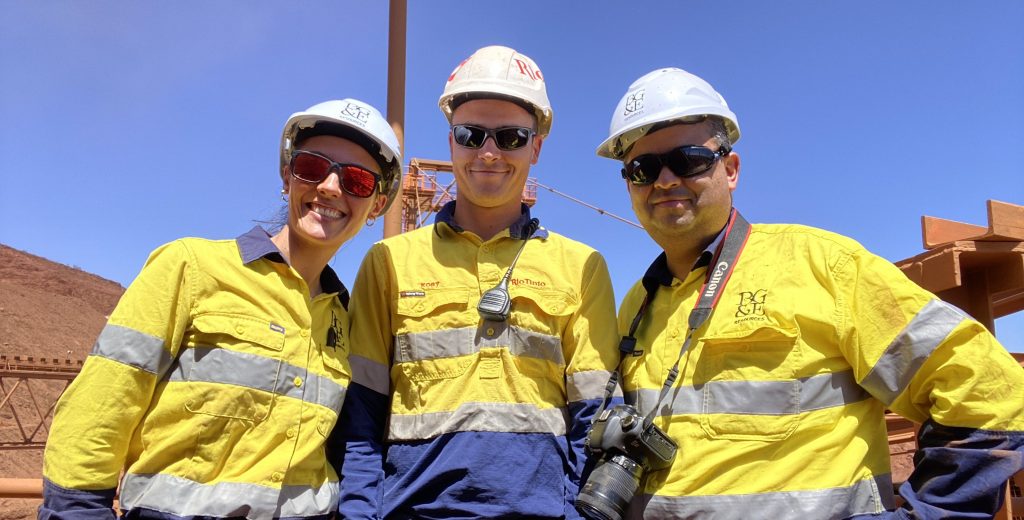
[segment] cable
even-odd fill
[[[561,196],[579,204],[587,207],[596,211],[600,214],[605,215],[637,228],[640,229],[644,229],[641,225],[600,208],[592,205],[581,200],[559,191],[540,183],[535,180],[530,180],[537,186],[543,188],[557,195]]]

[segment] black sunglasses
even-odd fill
[[[472,125],[460,125],[451,126],[451,131],[455,142],[461,146],[473,149],[481,148],[488,137],[492,138],[499,149],[507,151],[517,150],[525,146],[535,133],[532,129],[523,127],[505,127],[494,129],[490,129]]]
[[[696,176],[711,169],[715,162],[731,153],[731,147],[723,146],[716,152],[706,147],[689,145],[678,147],[661,154],[647,154],[641,155],[625,163],[622,169],[622,177],[635,185],[642,186],[649,185],[655,182],[659,176],[662,168],[666,166],[678,177],[685,178]]]
[[[341,187],[347,194],[361,198],[367,198],[373,195],[381,180],[381,176],[359,165],[333,162],[330,158],[316,153],[302,150],[295,150],[292,155],[290,166],[291,175],[298,180],[313,184],[319,184],[328,178],[331,172],[337,170]]]

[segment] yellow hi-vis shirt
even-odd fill
[[[888,408],[916,422],[932,421],[936,428],[961,428],[972,435],[996,430],[1006,449],[1020,450],[1024,371],[981,325],[908,280],[896,267],[843,236],[797,225],[755,225],[708,323],[696,332],[692,346],[680,362],[680,374],[653,421],[680,445],[671,468],[648,474],[630,512],[632,518],[828,519],[875,513],[894,508],[884,411]],[[624,395],[644,415],[651,411],[687,333],[687,319],[705,279],[706,266],[691,271],[684,280],[674,279],[662,261],[647,272],[660,284],[636,335],[638,353],[622,361]],[[646,293],[639,281],[623,300],[618,324],[624,336]],[[1015,469],[1006,463],[1001,481],[986,483],[995,490]],[[929,501],[927,483],[913,500]],[[971,476],[956,476],[965,490]],[[919,501],[916,511],[930,518]]]
[[[479,517],[509,515],[562,518],[576,514],[572,506],[583,461],[582,442],[618,358],[612,289],[604,258],[590,247],[542,229],[527,242],[510,279],[511,313],[507,321],[485,321],[476,310],[482,295],[499,283],[523,242],[523,224],[530,219],[526,208],[518,224],[485,241],[450,224],[454,204],[438,213],[438,223],[387,239],[371,247],[357,277],[352,298],[352,353],[353,383],[341,428],[349,444],[342,475],[342,511],[384,516]]]
[[[325,458],[325,442],[338,417],[349,380],[347,293],[329,266],[320,276],[324,292],[311,300],[308,288],[297,272],[286,264],[266,233],[258,227],[235,240],[182,239],[158,248],[123,296],[76,379],[60,399],[45,452],[46,501],[41,517],[58,518],[90,497],[94,509],[108,508],[121,471],[120,508],[126,512],[140,507],[151,515],[255,518],[327,516],[336,511],[339,478]]]

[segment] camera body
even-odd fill
[[[597,520],[610,520],[621,519],[638,488],[643,472],[668,468],[673,462],[678,446],[669,436],[652,423],[645,424],[644,417],[631,405],[621,404],[603,411],[595,421],[586,440],[586,446],[589,453],[600,458],[576,499],[576,507],[586,517]]]

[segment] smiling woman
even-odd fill
[[[181,239],[158,248],[119,302],[77,378],[58,403],[44,459],[44,501],[39,518],[115,518],[112,506],[120,474],[120,508],[127,517],[152,518],[213,517],[277,518],[330,518],[338,507],[339,477],[325,455],[325,442],[339,416],[351,378],[348,338],[348,292],[327,262],[346,241],[389,206],[401,181],[401,158],[397,137],[376,109],[355,99],[324,102],[291,116],[285,124],[280,147],[282,195],[287,201],[287,222],[273,235],[258,226],[233,240]]]

